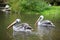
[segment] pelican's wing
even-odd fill
[[[41,22],[41,26],[50,27],[54,27],[54,25],[51,21],[47,20],[45,20]]]
[[[45,20],[40,23],[44,24],[51,24],[52,22],[48,20]]]

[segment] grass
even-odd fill
[[[41,14],[50,19],[54,19],[59,20],[60,16],[60,6],[51,6],[50,9],[45,10],[41,12]]]
[[[53,14],[60,13],[60,6],[51,6],[50,9],[46,10],[45,9],[42,13],[46,14],[49,13]]]
[[[47,15],[51,15],[58,16],[60,13],[60,6],[53,6],[49,7],[49,8],[39,12],[34,11],[36,12],[31,11],[27,11],[26,14],[40,14]]]
[[[50,9],[46,10],[45,10],[41,13],[53,13],[51,14],[55,13],[53,14],[57,13],[60,13],[60,6],[51,6]]]

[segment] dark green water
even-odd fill
[[[38,18],[40,14],[39,15],[33,14],[26,14],[14,13],[5,13],[0,11],[0,40],[13,40],[12,35],[12,28],[8,29],[9,30],[6,29],[8,25],[12,23],[16,18],[20,18],[22,22],[24,22],[30,24],[35,30],[35,32],[37,27],[34,26],[34,24]],[[51,20],[55,25],[56,26],[52,34],[52,39],[55,40],[60,40],[60,13],[58,14],[43,14],[45,17],[45,19]],[[27,39],[30,40],[40,40],[38,36],[36,36],[32,35],[31,38]],[[46,38],[46,37],[45,36],[45,38]]]

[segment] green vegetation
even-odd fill
[[[41,13],[45,15],[47,15],[50,14],[48,15],[58,16],[60,13],[60,6],[51,6],[49,10],[45,10],[42,12]],[[55,14],[56,15],[54,15],[54,14]],[[58,18],[59,17],[57,17],[57,18]]]
[[[9,0],[9,5],[11,6],[12,10],[13,11],[22,13],[35,12],[40,12],[46,9],[48,9],[48,4],[46,4],[46,2],[42,0]]]
[[[60,10],[59,12],[60,8],[60,6],[53,6],[49,7],[47,3],[45,1],[41,0],[10,0],[8,1],[10,6],[11,6],[12,10],[13,11],[22,13],[33,14],[37,13],[40,14],[38,13],[46,15],[49,14],[50,15],[51,14],[55,16],[57,15],[55,14],[60,14]]]
[[[59,19],[60,17],[60,6],[51,6],[49,10],[45,10],[42,12],[40,13],[45,16],[45,20],[47,17],[47,19],[52,20],[53,18],[53,22],[58,22],[60,21]],[[57,20],[58,20],[59,21],[57,21]]]

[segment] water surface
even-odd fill
[[[0,11],[0,40],[13,40],[12,33],[12,31],[13,33],[12,28],[8,29],[9,30],[6,29],[8,25],[12,23],[16,18],[20,18],[22,22],[24,22],[25,24],[25,22],[29,24],[31,27],[32,25],[32,28],[36,29],[34,31],[38,30],[37,29],[36,25],[35,27],[34,24],[38,18],[41,14],[35,15],[37,14],[26,14],[14,13],[7,13]],[[45,14],[47,15],[43,14],[45,17],[45,19],[51,20],[55,25],[56,26],[51,35],[52,39],[53,40],[60,40],[60,15],[59,17],[60,13],[58,14],[53,14],[55,15],[51,14]],[[40,40],[40,37],[33,35],[31,35],[28,40]],[[45,36],[44,38],[46,38]],[[21,38],[21,40],[22,40],[22,39]]]

